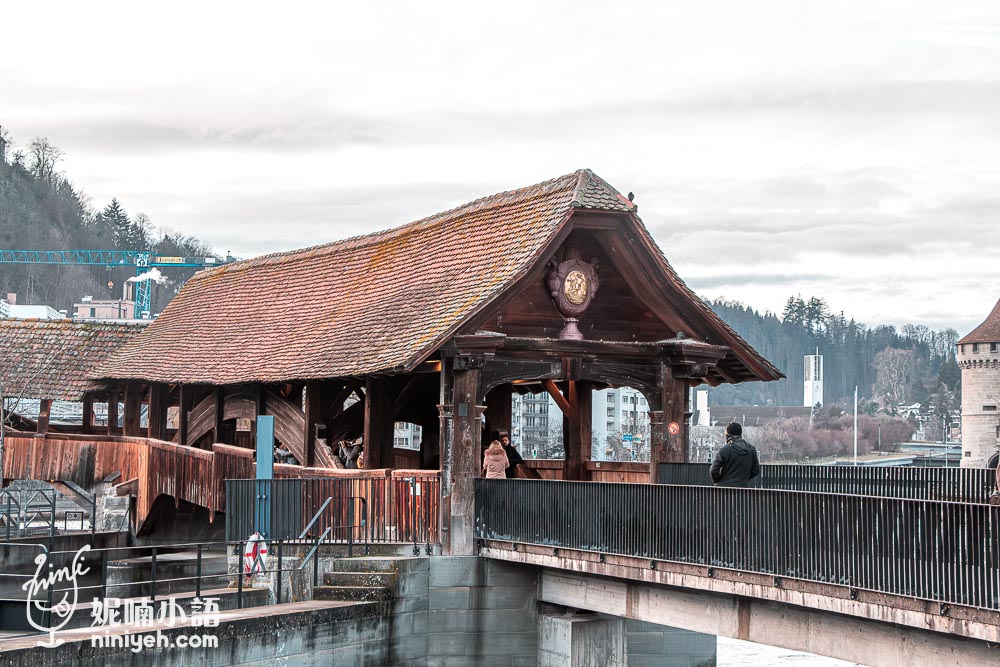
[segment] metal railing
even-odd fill
[[[794,491],[693,486],[476,479],[476,538],[540,545],[708,566],[812,581],[960,605],[1000,610],[1000,506]]]
[[[66,587],[63,582],[44,590],[48,608],[66,594],[75,595],[80,605],[98,598],[138,599],[155,603],[160,599],[179,595],[200,598],[208,591],[220,595],[222,589],[235,595],[236,608],[245,607],[250,577],[244,570],[244,541],[203,542],[93,549],[84,552],[82,563],[88,574],[81,577],[76,588]],[[319,548],[332,528],[328,528],[322,535],[309,539],[276,540],[268,545],[272,556],[261,575],[276,575],[274,603],[285,602],[284,575],[292,573],[309,573],[314,588],[319,585]],[[8,627],[10,608],[15,610],[16,621],[24,621],[25,604],[20,586],[31,579],[35,570],[34,557],[43,553],[56,570],[70,566],[78,551],[61,550],[51,551],[44,544],[0,543],[0,551],[11,549],[30,549],[31,556],[17,572],[0,572],[0,584],[20,592],[16,599],[0,596],[0,630],[23,629],[19,626]],[[135,563],[137,559],[148,559],[148,577],[114,581],[108,567],[125,560]],[[193,557],[182,561],[171,559],[173,565],[194,565],[194,573],[186,576],[163,576],[161,572],[163,556],[194,551]],[[207,553],[226,558],[224,569],[220,571],[205,571],[205,557]],[[48,624],[48,612],[32,610],[39,622]],[[238,555],[235,573],[229,571],[228,554]],[[302,559],[295,566],[284,567],[287,557],[294,555]],[[266,605],[272,601],[268,592]]]
[[[988,503],[996,481],[994,471],[983,468],[881,466],[820,466],[785,464],[761,465],[761,475],[750,482],[753,488],[777,489],[886,497],[980,503]],[[708,463],[660,463],[658,470],[658,478],[661,484],[712,486]]]
[[[440,486],[436,474],[427,476],[306,478],[263,480],[226,480],[226,540],[241,539],[258,530],[269,539],[287,539],[305,535],[327,534],[323,541],[341,543],[356,542],[366,546],[377,543],[412,543],[416,555],[423,547],[429,555],[438,539],[438,502]],[[269,524],[269,530],[260,530]]]

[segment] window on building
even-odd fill
[[[983,407],[983,411],[986,411],[993,412],[997,411],[997,405],[993,404],[995,405],[984,405]]]
[[[614,417],[614,408],[612,407],[608,407],[607,412],[607,416],[610,417]]]
[[[606,429],[606,430],[610,431],[613,431],[614,429],[614,422],[607,422]]]
[[[978,354],[978,347],[979,347],[977,343],[973,343],[972,346],[972,353],[974,354]]]
[[[92,307],[88,310],[90,310],[90,318],[95,318],[96,316],[96,308]]]
[[[990,352],[995,354],[998,350],[998,343],[990,343]]]
[[[607,395],[607,399],[608,403],[614,403],[614,396],[612,393],[608,393]]]

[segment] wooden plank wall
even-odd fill
[[[591,481],[602,482],[649,483],[649,464],[640,462],[588,461],[586,467]],[[563,473],[563,463],[561,459],[556,460],[542,459],[525,459],[525,464],[538,472],[543,479],[562,479]]]
[[[147,438],[83,435],[51,434],[44,436],[7,434],[3,476],[8,479],[70,480],[88,489],[115,471],[123,473],[116,483],[138,479],[136,505],[137,525],[141,526],[159,495],[165,495],[209,509],[211,517],[218,511],[225,511],[225,479],[252,479],[255,475],[253,450],[215,443],[210,451]],[[274,478],[320,478],[343,479],[350,485],[341,493],[365,498],[372,518],[372,529],[384,532],[415,512],[437,519],[438,471],[371,469],[353,470],[307,467],[275,464]],[[428,481],[416,499],[403,477],[418,476]],[[337,517],[331,523],[360,525],[359,517]],[[303,511],[310,516],[318,509],[304,499]],[[401,533],[412,530],[410,518],[399,529]]]

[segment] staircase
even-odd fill
[[[350,602],[367,602],[388,600],[392,598],[392,591],[398,579],[399,571],[397,560],[391,557],[367,557],[365,558],[348,558],[338,559],[335,563],[336,570],[323,574],[323,584],[314,588],[314,600]]]

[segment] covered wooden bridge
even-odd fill
[[[635,204],[587,169],[536,185],[491,196],[399,228],[316,247],[247,260],[197,273],[146,331],[98,365],[91,375],[106,391],[121,391],[124,404],[123,437],[145,437],[189,453],[191,462],[251,445],[254,416],[274,415],[276,436],[302,466],[279,467],[282,475],[335,474],[332,445],[343,439],[364,437],[366,475],[402,468],[440,471],[442,541],[455,553],[472,553],[472,479],[479,475],[483,434],[510,427],[512,392],[549,392],[563,413],[565,457],[555,476],[572,480],[601,479],[591,458],[591,391],[610,386],[631,386],[644,392],[650,407],[652,459],[642,476],[655,482],[657,462],[686,460],[689,386],[776,379],[783,376],[724,323],[677,276],[637,216]],[[419,452],[396,449],[393,440],[394,422],[410,422],[424,429]],[[195,484],[205,470],[187,476],[180,465],[174,475]],[[221,509],[217,489],[214,498],[203,496],[209,507]],[[143,405],[148,407],[148,428],[138,419]],[[215,461],[213,475],[230,474]]]

